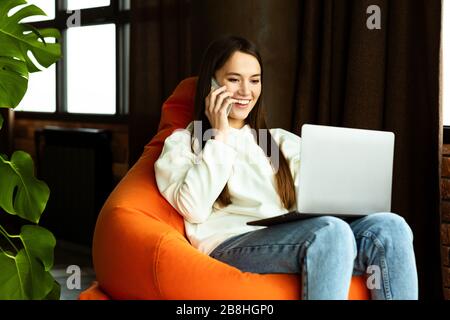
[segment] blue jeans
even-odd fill
[[[418,300],[418,282],[413,243],[413,233],[404,219],[395,213],[376,213],[352,221],[348,223],[341,219],[330,216],[325,216],[281,224],[235,236],[223,242],[211,252],[210,256],[246,272],[265,274],[270,273],[297,273],[302,275],[302,299],[316,300],[325,299],[330,300],[334,299],[345,300],[348,296],[352,275],[367,275],[366,283],[371,293],[371,299],[390,300]]]

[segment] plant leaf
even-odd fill
[[[7,57],[0,57],[0,107],[14,107],[18,105],[23,98],[27,90],[28,86],[28,72],[27,67],[25,62],[15,59]]]
[[[59,283],[55,280],[53,284],[53,287],[49,294],[45,297],[45,300],[60,300],[61,288]]]
[[[32,52],[37,61],[46,68],[58,60],[61,55],[60,45],[56,43],[44,43],[41,38],[49,36],[56,38],[60,38],[60,33],[55,29],[50,29],[53,31],[33,29],[30,25],[19,23],[25,18],[38,15],[46,15],[42,10],[34,5],[29,5],[22,8],[10,17],[6,14],[13,8],[28,3],[24,0],[10,0],[0,2],[0,29],[0,43],[2,43],[0,50],[0,56],[14,57],[26,62],[29,72],[39,71],[27,54],[28,49]],[[36,34],[37,30],[41,35]]]
[[[54,280],[50,273],[46,271],[40,262],[34,257],[30,255],[27,255],[26,250],[21,249],[14,258],[9,257],[2,252],[0,255],[0,264],[2,267],[2,272],[0,272],[0,300],[9,299],[23,300],[24,299],[43,299],[53,290],[54,284]]]
[[[2,116],[0,113],[0,130],[2,128],[3,122],[4,121]]]
[[[15,262],[15,259],[8,256],[3,252],[0,252],[0,265],[2,268],[2,272],[0,272],[0,300],[23,299],[25,298],[25,292],[23,291],[22,280],[20,277],[20,274],[17,274],[17,270]]]
[[[49,197],[50,191],[46,183],[35,178],[34,171],[33,161],[31,157],[28,153],[21,151],[17,151],[13,153],[10,161],[5,160],[1,155],[0,158],[0,205],[7,213],[18,216],[34,223],[38,223],[42,213],[44,210]]]
[[[46,68],[58,60],[61,56],[61,48],[59,43],[48,43],[43,38],[53,38],[58,39],[61,33],[56,29],[37,29],[30,25],[20,23],[20,21],[27,17],[46,14],[42,10],[34,5],[29,5],[21,8],[14,14],[8,17],[8,12],[17,6],[26,4],[26,0],[9,0],[7,1],[0,1],[0,57],[4,59],[3,64],[9,64],[6,69],[0,67],[0,107],[9,107],[13,108],[18,105],[26,92],[28,79],[28,72],[36,72],[40,70],[30,58],[27,53],[30,51],[39,64]],[[26,65],[26,72],[21,72],[22,68],[21,62]]]
[[[56,244],[56,240],[52,233],[46,229],[42,227],[35,225],[25,225],[21,227],[20,239],[21,239],[25,249],[29,255],[33,256],[40,260],[43,264],[45,268],[45,271],[50,271],[53,265],[53,254],[54,248]]]

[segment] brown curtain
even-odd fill
[[[131,6],[130,53],[130,103],[129,126],[129,143],[130,151],[129,164],[133,165],[142,153],[144,147],[156,133],[160,117],[161,106],[179,82],[190,75],[190,27],[189,0],[132,0]]]
[[[440,151],[440,129],[439,74],[441,0],[375,0],[365,1],[303,0],[300,5],[298,49],[297,90],[292,130],[299,135],[301,124],[308,123],[393,131],[395,135],[395,151],[392,211],[404,217],[414,230],[414,240],[419,279],[420,298],[443,299],[440,260],[440,171],[439,167]],[[381,29],[369,30],[366,26],[366,20],[372,15],[365,12],[369,5],[378,5],[381,10]]]

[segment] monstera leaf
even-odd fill
[[[12,241],[16,238],[22,240],[23,248],[19,250],[16,248],[18,254],[14,255],[4,251],[0,253],[0,264],[2,267],[2,272],[0,272],[0,300],[7,299],[23,300],[24,299],[44,299],[59,298],[60,286],[53,278],[49,271],[53,264],[53,251],[56,241],[53,235],[47,230],[38,226],[26,225],[23,226],[19,235],[13,235],[7,234],[1,226],[0,231]]]
[[[0,57],[0,107],[13,107],[17,106],[24,96],[28,86],[28,71],[26,67],[26,63],[22,61],[15,59],[7,57]]]
[[[60,293],[60,285],[55,281],[50,272],[53,265],[53,252],[56,242],[52,233],[44,228],[36,225],[23,225],[19,235],[10,235],[0,224],[0,236],[7,240],[9,250],[0,246],[0,300],[5,299],[59,299]],[[0,207],[8,213],[17,215],[37,224],[49,198],[49,190],[46,184],[34,177],[33,162],[30,155],[22,151],[15,151],[9,162],[5,155],[0,155]],[[14,244],[19,238],[21,242],[21,247]]]
[[[29,72],[36,72],[41,70],[33,62],[28,55],[30,51],[39,64],[46,68],[58,60],[61,56],[61,51],[59,43],[47,43],[44,38],[59,38],[60,34],[57,29],[47,28],[38,30],[30,25],[18,23],[23,19],[31,16],[42,15],[46,15],[42,10],[34,5],[30,5],[23,7],[15,13],[8,17],[10,10],[16,7],[28,3],[24,0],[1,0],[0,6],[0,107],[9,107],[14,108],[19,104],[27,90]]]
[[[0,107],[14,108],[19,104],[27,90],[29,73],[40,71],[39,66],[34,64],[29,56],[30,52],[39,65],[47,68],[59,59],[61,55],[59,43],[46,43],[45,38],[59,38],[59,31],[55,29],[37,29],[29,25],[19,23],[25,18],[36,15],[46,15],[43,11],[34,5],[24,6],[8,17],[8,13],[17,6],[26,4],[26,0],[0,0]],[[44,228],[36,225],[23,225],[19,235],[10,235],[4,227],[0,225],[0,261],[0,299],[59,299],[60,293],[60,285],[55,281],[50,272],[53,265],[53,252],[56,242],[52,233]],[[25,152],[15,151],[9,161],[7,156],[0,154],[0,210],[0,214],[8,213],[22,218],[37,224],[44,210],[49,197],[50,190],[45,183],[35,178],[33,162],[31,156]],[[3,119],[0,114],[0,130],[3,124]]]
[[[48,186],[43,182],[34,177],[34,169],[32,157],[28,153],[21,151],[15,151],[9,162],[0,154],[0,205],[6,212],[20,217],[35,223],[38,223],[41,215],[44,210],[49,197],[50,192]]]

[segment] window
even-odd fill
[[[52,112],[56,112],[56,69],[55,64],[40,72],[30,74],[29,78],[28,89],[20,104],[15,109],[15,111],[29,111]]]
[[[110,4],[110,0],[68,0],[67,2],[67,6],[68,10],[74,10],[91,8],[109,6]]]
[[[73,113],[95,113],[114,114],[116,105],[116,85],[115,80],[116,76],[115,37],[116,37],[114,24],[99,25],[70,28],[67,32],[66,55],[69,62],[66,69],[67,73],[67,111]]]
[[[52,114],[65,117],[71,114],[80,114],[116,116],[128,114],[128,74],[129,40],[129,16],[130,0],[28,0],[28,4],[34,4],[43,9],[49,16],[38,16],[23,20],[30,23],[35,27],[40,28],[52,27],[61,30],[61,44],[63,57],[54,65],[40,72],[30,74],[29,86],[24,98],[15,110],[26,112],[27,116],[40,115],[44,114],[50,118]]]

